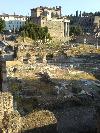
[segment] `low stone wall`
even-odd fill
[[[50,112],[46,110],[36,111],[34,111],[28,115],[24,117],[21,117],[18,111],[16,110],[14,110],[13,103],[13,95],[12,97],[11,93],[7,92],[3,92],[1,93],[0,94],[0,126],[1,130],[0,128],[0,133],[15,133],[24,132],[32,130],[32,132],[38,133],[38,131],[45,133],[47,132],[50,133],[53,131],[55,132],[53,133],[56,133],[56,126],[55,126],[57,122],[57,121],[54,115]]]
[[[53,127],[48,125],[56,125],[57,121],[53,113],[47,110],[42,110],[40,111],[34,111],[28,115],[24,117],[22,117],[22,131],[24,131],[31,130],[31,129],[35,131],[36,130],[38,132],[40,130],[41,132],[46,130],[43,130],[46,128],[49,132],[49,127],[51,131],[52,128]],[[38,130],[36,129],[40,129],[39,130]]]

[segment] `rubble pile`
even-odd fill
[[[30,129],[32,129],[45,126],[45,125],[56,124],[57,122],[56,118],[55,118],[54,114],[46,110],[37,111],[33,111],[33,112],[23,117],[22,118],[18,111],[14,109],[13,102],[13,96],[8,92],[3,92],[0,97],[0,98],[2,97],[3,99],[4,100],[0,101],[2,106],[0,108],[0,112],[2,116],[0,116],[0,126],[3,132],[6,133],[6,132],[13,133],[18,133],[18,132]]]
[[[100,48],[98,49],[94,46],[84,45],[86,44],[82,45],[82,44],[76,47],[73,47],[66,51],[64,52],[69,56],[75,56],[83,54],[84,55],[92,53],[95,53],[100,54]]]

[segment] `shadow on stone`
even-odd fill
[[[21,132],[24,133],[57,133],[57,124],[53,124],[49,125],[41,127],[28,130]]]

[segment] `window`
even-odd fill
[[[9,24],[13,23],[11,22],[13,21],[9,21]]]

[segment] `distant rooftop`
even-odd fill
[[[19,18],[20,17],[21,18],[26,17],[28,16],[18,15],[15,14],[11,15],[5,13],[1,13],[3,14],[0,14],[0,17],[12,17]]]
[[[44,6],[45,7],[42,6],[38,7],[37,7],[30,10],[37,9],[45,9],[52,10],[52,9],[56,10],[61,9],[61,6],[52,7],[48,7]]]

